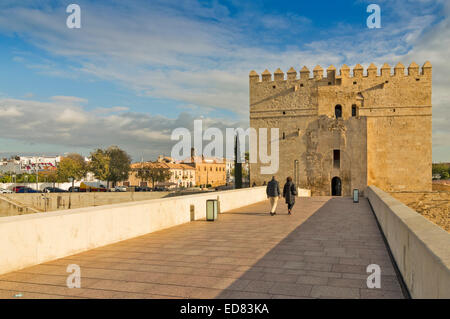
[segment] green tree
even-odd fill
[[[441,179],[448,179],[450,174],[450,165],[447,163],[435,163],[437,164],[432,164],[432,174],[439,174],[441,177]]]
[[[10,183],[12,182],[12,178],[11,175],[4,175],[0,177],[0,183]]]
[[[129,174],[131,170],[131,157],[123,150],[116,146],[110,146],[105,152],[109,158],[109,167],[107,181],[112,181],[114,187],[117,182],[122,181],[128,180]]]
[[[242,170],[242,178],[244,179],[248,178],[249,175],[247,170],[243,169]],[[235,176],[235,168],[232,168],[231,172],[231,176]]]
[[[90,158],[89,169],[93,174],[94,172],[95,177],[100,180],[105,181],[108,179],[109,173],[110,158],[108,154],[104,150],[100,149],[96,150],[90,154]]]
[[[68,155],[61,160],[59,164],[57,176],[59,181],[67,181],[70,177],[78,180],[82,178],[86,175],[87,170],[87,166],[84,159],[80,154],[73,153]]]
[[[39,181],[44,182],[48,182],[53,184],[53,188],[56,182],[65,182],[65,179],[64,181],[59,179],[58,173],[56,170],[53,170],[49,171],[42,171],[38,173],[38,175]]]
[[[171,173],[169,169],[167,168],[162,167],[154,165],[146,165],[148,166],[143,165],[142,167],[136,169],[136,176],[142,180],[143,181],[152,181],[153,188],[155,188],[156,184],[156,182],[164,182],[170,179]]]

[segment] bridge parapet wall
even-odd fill
[[[413,298],[450,298],[450,234],[421,215],[375,186],[369,186],[365,191],[389,245],[391,251],[408,289]]]
[[[0,274],[2,274],[103,246],[197,220],[206,219],[206,199],[218,199],[221,212],[227,211],[262,201],[266,199],[266,187],[255,187],[243,189],[206,193],[168,198],[75,209],[0,218]]]

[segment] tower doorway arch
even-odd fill
[[[333,177],[331,182],[332,196],[342,196],[342,187],[341,180],[340,178],[336,176],[337,177]]]

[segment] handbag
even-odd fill
[[[297,195],[297,189],[294,183],[293,185],[292,183],[291,188],[291,194],[295,196]]]

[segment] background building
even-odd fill
[[[22,171],[29,173],[45,170],[56,169],[61,159],[61,156],[20,156],[19,161]]]
[[[130,172],[128,181],[124,182],[123,181],[123,185],[130,186],[141,186],[156,187],[158,186],[171,188],[178,187],[192,187],[196,185],[195,170],[192,166],[186,164],[178,163],[173,163],[162,161],[158,161],[156,162],[149,162],[135,163],[131,164],[132,171]],[[138,169],[142,168],[161,168],[166,169],[170,172],[170,176],[167,180],[163,181],[156,181],[154,186],[151,180],[145,181],[137,176]]]
[[[222,186],[227,184],[227,167],[225,159],[210,158],[206,158],[203,156],[195,156],[195,150],[191,148],[191,157],[183,162],[195,169],[196,186],[206,187],[207,185],[211,185],[211,187],[215,187]]]

